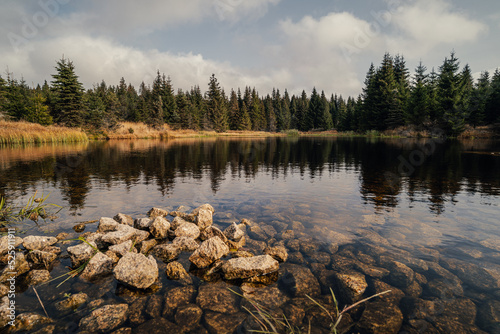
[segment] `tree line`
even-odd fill
[[[382,131],[408,125],[420,128],[439,127],[449,135],[456,135],[462,132],[467,124],[474,126],[486,125],[500,122],[500,73],[498,68],[491,78],[488,72],[482,72],[480,78],[475,82],[470,68],[467,64],[462,69],[453,51],[438,69],[429,73],[421,62],[412,77],[403,56],[386,53],[379,67],[370,64],[362,93],[357,97],[344,97],[332,94],[328,98],[324,91],[319,92],[315,87],[309,96],[304,89],[300,95],[290,95],[286,89],[282,92],[276,88],[269,94],[261,96],[256,89],[249,86],[226,93],[213,74],[209,79],[208,90],[203,92],[199,86],[193,86],[189,91],[175,90],[171,79],[159,71],[151,84],[141,83],[138,89],[122,78],[117,86],[107,85],[104,81],[85,91],[76,74],[74,63],[64,58],[58,61],[50,84],[46,81],[41,85],[29,87],[23,79],[17,80],[7,71],[6,79],[0,78],[0,112],[14,120],[22,120],[47,125],[55,123],[67,126],[94,129],[113,129],[122,121],[143,122],[152,127],[159,127],[166,123],[175,129],[214,130],[220,132],[228,130],[281,131],[296,129],[300,131],[329,130],[364,132],[370,130]]]

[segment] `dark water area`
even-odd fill
[[[322,293],[317,299],[328,306],[328,285],[339,286],[338,274],[361,276],[367,285],[364,298],[388,286],[401,296],[372,301],[355,310],[349,318],[352,332],[371,332],[366,325],[358,324],[368,321],[372,307],[387,307],[387,314],[403,314],[399,333],[500,333],[500,141],[443,141],[435,139],[321,138],[281,138],[251,139],[209,138],[197,139],[90,142],[82,144],[0,148],[0,195],[12,204],[25,202],[34,192],[50,194],[48,201],[63,207],[54,221],[20,222],[15,225],[20,235],[54,235],[63,231],[76,238],[80,235],[72,230],[75,224],[123,213],[136,218],[144,217],[152,206],[172,210],[181,205],[191,209],[208,202],[215,208],[214,223],[223,228],[235,221],[245,218],[263,226],[273,226],[278,234],[266,241],[269,245],[283,244],[292,256],[282,267],[297,265],[309,269],[321,285]],[[160,267],[160,285],[157,290],[138,293],[118,285],[111,276],[94,285],[75,277],[57,288],[58,281],[37,288],[51,316],[56,320],[56,331],[76,332],[78,321],[91,311],[84,308],[75,313],[60,315],[50,306],[63,299],[65,293],[85,292],[93,299],[103,299],[106,304],[121,302],[138,305],[155,296],[166,296],[177,284],[165,278],[164,267]],[[310,319],[319,334],[326,330],[318,324],[328,322],[292,293],[283,288],[280,277],[264,289],[276,289],[287,301],[271,308],[287,313],[291,303],[307,310],[304,324]],[[19,287],[17,299],[18,311],[44,313],[31,287]],[[66,246],[62,245],[63,257],[51,265],[51,278],[68,272],[69,259],[64,256]],[[314,244],[313,253],[306,247],[279,238],[280,229],[293,229],[300,242]],[[210,319],[202,318],[199,327],[191,328],[192,332],[215,331]],[[192,272],[196,288],[209,283]],[[128,319],[124,326],[136,328],[141,322]],[[188,253],[178,260],[189,270]],[[96,230],[98,224],[87,224],[85,232]],[[167,314],[163,316],[174,324],[176,316]],[[246,313],[241,306],[232,316]],[[143,323],[153,318],[145,314]],[[204,317],[213,316],[204,310]]]

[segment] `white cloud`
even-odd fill
[[[481,34],[486,32],[489,28],[484,24],[468,17],[464,14],[455,10],[450,2],[443,0],[419,0],[407,5],[400,6],[392,18],[393,27],[396,28],[396,34],[388,37],[391,47],[401,49],[407,55],[414,55],[420,58],[435,48],[441,46],[454,47],[461,44],[475,42]]]

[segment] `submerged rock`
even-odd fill
[[[240,288],[242,289],[244,299],[242,301],[241,305],[246,307],[251,310],[253,308],[249,301],[256,303],[261,306],[265,307],[272,310],[275,310],[281,307],[290,300],[281,290],[276,287],[270,286],[263,286],[256,284],[243,283]]]
[[[9,329],[11,333],[31,331],[41,326],[42,325],[47,324],[53,322],[53,320],[44,316],[34,313],[28,312],[30,313],[24,313],[17,315],[13,325]]]
[[[285,247],[283,246],[277,246],[273,247],[268,247],[264,250],[264,254],[267,254],[271,256],[280,262],[286,262],[288,258],[288,253]]]
[[[399,333],[403,320],[403,316],[401,311],[395,304],[389,304],[379,301],[371,302],[366,305],[360,320],[356,324],[354,329],[362,333],[387,334],[394,334]]]
[[[172,280],[177,280],[182,284],[192,284],[192,279],[184,268],[181,263],[175,261],[167,264],[166,273],[167,277]]]
[[[248,278],[250,277],[267,274],[271,273],[279,269],[279,265],[278,261],[274,259],[269,255],[261,255],[261,256],[234,258],[229,260],[222,265],[222,270],[226,279]]]
[[[190,261],[199,268],[205,268],[217,260],[229,253],[229,249],[227,245],[218,237],[213,237],[203,242],[200,246],[189,258]]]
[[[405,288],[409,286],[413,283],[414,279],[414,271],[410,268],[404,264],[396,261],[392,261],[386,266],[389,271],[389,275],[387,275],[386,279],[388,283],[400,288]]]
[[[286,267],[284,267],[284,275],[280,279],[280,284],[289,290],[294,297],[302,297],[306,295],[306,294],[313,297],[320,295],[321,291],[319,282],[316,278],[308,268],[292,264],[286,264]]]
[[[204,314],[204,320],[207,328],[211,334],[233,334],[243,321],[247,318],[247,314],[242,312],[235,313],[230,315],[215,312],[207,311]]]
[[[43,264],[46,266],[52,262],[57,258],[57,254],[52,253],[39,250],[36,250],[29,252],[26,257],[31,262],[35,264]]]
[[[83,293],[76,293],[78,294],[74,294],[67,298],[63,300],[56,303],[55,306],[58,311],[76,310],[77,309],[82,305],[88,302],[89,298],[87,294]]]
[[[227,314],[235,313],[239,311],[238,303],[240,298],[234,293],[228,290],[228,285],[224,283],[213,283],[211,284],[204,284],[199,287],[198,295],[196,299],[196,302],[202,309],[211,311],[216,312]]]
[[[180,287],[176,287],[171,289],[167,291],[164,297],[164,307],[163,311],[162,316],[172,316],[175,312],[179,306],[186,305],[193,301],[196,293],[196,289],[192,286],[184,286]]]
[[[142,324],[134,329],[134,334],[153,334],[174,333],[183,333],[180,327],[173,323],[163,318],[156,318],[148,321]]]
[[[53,237],[41,236],[28,236],[23,239],[23,246],[28,250],[41,250],[47,246],[51,246],[58,242],[57,238]]]
[[[198,306],[194,304],[190,304],[183,306],[179,307],[175,314],[175,322],[185,330],[190,329],[197,327],[201,319],[203,313],[202,309]]]
[[[105,333],[117,328],[121,325],[126,321],[126,316],[128,308],[128,304],[117,304],[115,305],[107,305],[91,312],[89,315],[81,319],[79,323],[79,327],[80,331],[87,331],[93,333]]]
[[[495,276],[491,273],[485,269],[475,264],[453,259],[443,259],[442,264],[445,268],[452,272],[456,275],[465,283],[477,289],[487,291],[495,290],[500,289],[500,276],[498,275]]]
[[[147,257],[139,253],[128,253],[123,257],[122,257],[113,271],[114,277],[121,282],[140,289],[147,289],[158,279],[158,267],[155,259],[151,256]]]
[[[352,272],[340,273],[334,273],[335,280],[337,287],[337,289],[340,293],[340,299],[346,304],[352,304],[362,299],[362,297],[368,286],[364,275],[357,272],[350,271]]]

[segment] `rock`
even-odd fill
[[[277,231],[276,230],[273,226],[269,225],[262,225],[261,228],[267,236],[267,239],[273,238],[277,235]]]
[[[132,329],[128,327],[123,327],[121,328],[116,330],[111,333],[112,334],[132,334]]]
[[[257,256],[246,258],[234,258],[229,260],[222,265],[222,270],[226,279],[248,278],[255,276],[268,274],[278,270],[279,268],[279,263],[269,255],[263,255],[261,256]]]
[[[189,258],[190,261],[199,268],[205,268],[217,260],[229,253],[229,249],[225,243],[218,237],[214,237],[203,242],[200,246]]]
[[[127,225],[133,227],[134,225],[134,219],[129,215],[118,213],[113,219],[119,223],[120,224]]]
[[[287,303],[284,308],[284,314],[290,325],[295,327],[299,327],[301,326],[305,316],[305,313],[304,308],[293,304]]]
[[[59,241],[66,239],[69,237],[69,233],[63,232],[60,233],[56,235],[56,239]]]
[[[99,221],[99,223],[97,231],[99,233],[105,233],[115,231],[120,223],[117,221],[111,218],[105,217],[101,217]]]
[[[23,246],[28,250],[41,250],[47,246],[51,246],[58,242],[58,241],[55,237],[37,236],[28,236],[23,239]]]
[[[169,215],[169,211],[159,208],[153,208],[149,210],[147,214],[151,219],[153,219],[157,217],[165,217]]]
[[[218,228],[212,225],[204,230],[201,231],[200,238],[203,241],[207,240],[216,236],[220,238],[223,242],[227,242],[228,241],[227,238],[223,232]]]
[[[247,314],[240,312],[229,315],[210,311],[206,311],[204,315],[204,320],[207,328],[211,334],[233,334],[243,321],[247,318]]]
[[[178,216],[174,218],[170,224],[170,229],[174,231],[180,226],[186,223],[188,223],[188,221],[187,221],[182,218]]]
[[[245,246],[246,244],[246,240],[245,236],[243,236],[237,241],[227,240],[226,243],[229,248],[233,250],[237,250]]]
[[[167,263],[166,273],[167,277],[172,280],[176,280],[180,281],[181,285],[182,284],[188,285],[193,283],[191,278],[182,265],[178,262],[173,262]]]
[[[32,332],[32,334],[51,334],[55,333],[56,326],[52,324],[48,324],[50,325],[46,325],[39,329],[39,330]]]
[[[247,243],[249,248],[254,251],[258,253],[261,253],[267,246],[267,245],[264,241],[260,241],[251,239],[248,239]]]
[[[296,264],[303,264],[305,260],[301,252],[294,252],[290,253],[288,258],[288,262]]]
[[[24,313],[17,315],[14,322],[14,326],[10,326],[8,330],[12,333],[23,332],[31,331],[41,326],[42,325],[47,324],[53,322],[53,320],[35,313]]]
[[[0,255],[5,255],[10,250],[12,250],[12,247],[16,248],[23,243],[23,239],[19,237],[9,234],[9,235],[1,237],[0,240]],[[9,250],[9,246],[11,247]]]
[[[188,237],[177,237],[171,242],[175,245],[178,246],[181,250],[182,251],[187,251],[192,252],[194,251],[200,246],[196,240],[192,238]]]
[[[409,286],[402,289],[406,296],[416,297],[420,297],[423,291],[422,287],[415,281],[413,281]]]
[[[164,307],[162,315],[163,317],[168,316],[173,316],[178,307],[184,305],[191,303],[194,299],[196,293],[196,289],[192,286],[185,286],[181,287],[175,287],[167,291],[164,297]]]
[[[197,215],[195,220],[195,224],[199,227],[200,230],[204,230],[213,224],[213,215],[212,211],[204,209],[200,209]]]
[[[447,269],[456,275],[461,280],[466,284],[471,286],[479,290],[488,291],[500,289],[500,277],[494,277],[490,272],[479,266],[475,264],[448,258],[449,259],[442,259],[442,265]]]
[[[37,285],[41,283],[46,282],[50,280],[50,272],[47,270],[33,270],[29,272],[27,276],[27,280],[29,285]]]
[[[107,233],[101,238],[103,242],[105,242],[112,245],[116,245],[132,239],[136,236],[136,232],[137,230],[127,225],[118,224],[115,231],[114,231]]]
[[[15,320],[15,311],[14,314],[11,313],[11,309],[9,309],[10,305],[10,299],[7,297],[9,296],[5,296],[0,299],[0,329],[1,329],[8,325],[9,321],[11,321]]]
[[[285,230],[278,234],[278,238],[282,240],[289,240],[294,239],[295,235],[294,231],[292,230]]]
[[[144,323],[134,329],[134,334],[154,334],[175,333],[183,333],[180,327],[173,323],[163,318],[155,318]]]
[[[334,275],[337,288],[336,290],[339,291],[339,299],[345,304],[353,304],[361,299],[368,286],[364,275],[357,272],[352,271],[350,272],[340,273],[336,273]]]
[[[128,311],[127,312],[127,316],[129,324],[133,326],[137,326],[147,321],[147,317],[145,313],[147,299],[146,297],[142,297],[137,299],[129,305]]]
[[[176,244],[174,244],[170,243],[172,244],[161,244],[154,247],[153,252],[154,254],[164,261],[167,262],[171,261],[175,259],[179,256],[181,252],[181,248]]]
[[[263,287],[255,284],[243,283],[240,288],[242,289],[244,299],[242,299],[241,305],[246,307],[247,309],[252,310],[254,309],[249,301],[253,302],[259,305],[271,310],[275,310],[281,307],[288,302],[289,298],[280,290],[276,287],[270,286]]]
[[[187,304],[189,305],[182,306],[178,308],[174,318],[176,323],[184,329],[192,329],[198,326],[201,319],[203,313],[202,309],[198,306],[194,304]]]
[[[286,262],[288,258],[288,253],[285,247],[283,246],[277,246],[273,247],[268,247],[264,250],[264,254],[267,254],[271,256],[280,262]]]
[[[146,240],[141,242],[140,251],[140,253],[145,254],[145,255],[159,243],[154,239],[149,239],[151,240]]]
[[[311,257],[314,253],[319,251],[319,245],[313,240],[309,238],[301,238],[303,239],[299,239],[300,249],[300,250],[303,254],[308,256]]]
[[[10,288],[3,284],[0,284],[0,299],[7,295],[8,294],[10,290],[8,289]],[[1,329],[1,325],[0,327]]]
[[[247,230],[248,235],[252,238],[257,240],[266,241],[268,238],[267,234],[264,231],[259,225],[252,225],[254,226],[250,226]]]
[[[500,300],[491,300],[481,305],[478,311],[478,324],[483,328],[488,331],[492,333],[497,332],[500,328]]]
[[[134,228],[140,230],[144,230],[149,231],[151,225],[153,221],[153,219],[147,218],[139,218],[134,221]]]
[[[163,306],[163,297],[159,295],[153,295],[149,297],[149,298],[146,305],[145,312],[150,318],[157,318],[161,317],[162,310]]]
[[[155,217],[150,226],[150,233],[156,238],[163,239],[167,237],[168,235],[168,231],[170,228],[170,223],[165,218],[161,217]]]
[[[396,261],[391,261],[393,262],[388,263],[387,268],[389,271],[389,275],[387,275],[386,279],[388,283],[400,288],[405,288],[409,286],[413,283],[414,279],[414,274],[413,270],[404,264]]]
[[[406,318],[411,319],[431,319],[439,313],[441,313],[442,307],[439,311],[436,307],[435,302],[430,300],[424,300],[419,298],[411,297],[404,297],[401,301],[401,309],[404,313]]]
[[[355,328],[358,331],[363,333],[386,334],[394,334],[398,333],[402,325],[403,320],[403,316],[400,309],[395,304],[387,304],[380,301],[367,303],[360,320],[356,323]]]
[[[404,292],[399,289],[392,286],[384,282],[378,280],[374,280],[372,284],[373,286],[374,292],[373,294],[381,293],[390,290],[390,292],[384,294],[377,297],[376,299],[384,302],[393,304],[398,305],[403,297],[405,297]]]
[[[179,226],[175,229],[175,236],[178,237],[189,237],[195,239],[197,239],[200,235],[200,230],[197,225],[196,225],[192,223],[186,223]]]
[[[286,247],[292,252],[299,252],[300,250],[300,243],[298,239],[291,239],[286,241]]]
[[[244,233],[238,226],[234,221],[230,226],[225,229],[224,232],[223,232],[228,239],[234,241],[239,241],[244,235]]]
[[[92,241],[88,243],[82,243],[78,245],[67,248],[67,251],[70,256],[73,268],[77,268],[89,260],[97,251],[97,247],[96,242]]]
[[[454,321],[469,325],[473,325],[476,320],[477,309],[475,303],[469,299],[465,298],[459,298],[451,300],[446,300],[444,301],[440,300],[435,303],[439,311],[443,311],[439,314],[450,319]]]
[[[93,311],[87,316],[81,319],[79,323],[79,327],[80,331],[87,331],[93,333],[105,333],[113,330],[122,325],[126,320],[126,316],[128,308],[128,304],[117,304],[115,305],[107,305]]]
[[[36,250],[29,252],[26,257],[29,261],[35,264],[42,264],[46,266],[46,267],[57,258],[57,254],[46,252],[39,250]]]
[[[118,262],[120,258],[115,252],[109,250],[103,253],[112,260],[113,265],[116,265]]]
[[[239,250],[240,251],[231,252],[231,254],[233,258],[246,257],[252,257],[255,255],[252,253],[247,251]]]
[[[390,272],[386,269],[373,266],[360,262],[356,262],[354,267],[359,271],[368,276],[375,278],[382,278],[388,275]]]
[[[196,299],[196,303],[204,310],[207,310],[227,314],[235,313],[239,311],[238,305],[239,297],[234,293],[228,290],[228,284],[222,283],[216,283],[204,284],[199,287],[198,295]]]
[[[147,257],[142,254],[128,253],[122,257],[113,271],[115,279],[121,282],[140,289],[147,289],[158,279],[158,267],[155,259],[151,256]]]
[[[23,253],[17,252],[15,255],[15,260],[10,259],[11,263],[9,262],[5,268],[0,272],[0,283],[6,282],[11,279],[14,279],[29,271],[30,269],[29,263],[27,262]]]
[[[87,280],[93,280],[100,277],[110,274],[113,270],[113,260],[103,253],[101,252],[97,252],[86,265],[84,270],[81,275],[81,277]]]
[[[209,204],[204,204],[196,208],[192,211],[192,215],[196,216],[198,215],[200,210],[207,210],[214,214],[215,212],[214,208]]]
[[[138,253],[134,246],[133,248],[134,242],[133,244],[132,240],[128,240],[124,242],[117,245],[110,246],[109,249],[110,251],[114,252],[117,256],[122,257],[127,253],[130,252]]]
[[[306,295],[306,294],[312,297],[320,295],[321,291],[319,282],[309,269],[304,267],[292,264],[285,264],[283,270],[284,268],[284,275],[280,279],[280,284],[289,290],[294,297],[302,297]]]
[[[448,280],[440,278],[432,280],[425,285],[425,290],[426,294],[443,299],[447,299],[452,298],[456,296],[463,296],[464,292],[462,286],[457,281],[453,280]]]
[[[74,226],[73,225],[73,230],[78,233],[80,233],[84,231],[86,227],[86,224],[84,223],[80,223],[78,224]]]
[[[82,305],[88,302],[89,298],[87,294],[83,293],[76,293],[78,294],[74,294],[67,298],[63,300],[56,303],[55,302],[55,306],[58,311],[62,311],[75,310],[79,308]]]

